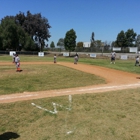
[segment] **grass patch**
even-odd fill
[[[57,108],[59,112],[55,116],[49,113],[38,109],[31,105],[32,102],[50,110],[53,110],[52,102],[56,102],[65,106],[68,106],[68,96],[49,98],[19,102],[6,104],[0,104],[0,125],[0,140],[4,140],[7,138],[2,136],[13,133],[20,136],[16,139],[23,140],[93,140],[93,139],[100,140],[113,140],[111,139],[120,140],[139,140],[140,138],[139,131],[140,133],[140,114],[139,116],[140,108],[140,88],[136,88],[138,89],[133,89],[94,94],[73,95],[72,109],[69,113],[63,108]],[[0,94],[6,94],[22,92],[27,91],[35,91],[74,87],[90,85],[102,83],[104,82],[104,79],[99,78],[93,75],[81,72],[76,70],[61,66],[57,65],[23,65],[22,67],[24,71],[23,73],[15,73],[15,66],[4,66],[4,65],[0,67],[1,74],[0,77]],[[136,73],[140,74],[139,67],[134,67],[134,61],[132,60],[123,61],[118,59],[115,65],[110,65],[110,59],[102,59],[80,58],[79,63],[84,63],[93,65],[97,65],[120,70]],[[53,61],[53,57],[40,57],[20,56],[21,60],[26,62],[29,61]],[[8,56],[0,56],[0,62],[12,62],[12,58]],[[73,58],[58,57],[58,61],[62,61],[73,62]],[[72,130],[74,130],[73,134],[67,135],[66,132]]]
[[[54,115],[38,109],[31,105],[32,101],[36,104],[51,110],[53,109],[51,103],[54,102],[67,106],[68,106],[68,96],[50,98],[28,101],[6,104],[0,104],[0,123],[1,125],[0,130],[0,134],[3,134],[5,132],[11,132],[17,133],[20,137],[16,139],[25,140],[25,139],[32,140],[59,140],[57,139],[64,140],[62,139],[69,140],[84,140],[86,139],[91,140],[95,139],[106,140],[113,140],[111,139],[119,140],[127,140],[125,139],[134,140],[140,140],[139,130],[140,132],[140,114],[139,116],[140,108],[140,88],[135,89],[125,90],[119,91],[109,92],[97,94],[93,94],[73,95],[72,109],[69,113],[63,108],[57,107],[58,111],[58,114]],[[73,134],[67,135],[66,132],[72,130],[74,130]]]
[[[91,74],[81,72],[81,71],[76,70],[62,66],[58,65],[22,65],[22,67],[24,71],[20,73],[15,72],[15,66],[1,66],[0,71],[1,71],[0,80],[0,95],[5,94],[17,93],[21,93],[27,91],[39,91],[56,89],[60,89],[77,87],[105,83],[105,80],[101,78]]]

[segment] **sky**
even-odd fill
[[[30,11],[32,14],[41,13],[42,17],[47,18],[49,23],[51,27],[49,30],[51,36],[46,44],[50,44],[52,41],[55,43],[55,47],[60,38],[65,38],[65,33],[73,28],[76,33],[77,37],[75,42],[90,42],[92,32],[94,32],[94,40],[100,40],[103,42],[107,42],[109,43],[116,40],[118,33],[123,30],[125,33],[128,29],[132,29],[138,34],[136,35],[140,34],[140,0],[0,0],[0,20],[6,16],[14,16],[20,12],[24,13],[26,15],[27,11]]]

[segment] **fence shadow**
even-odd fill
[[[15,139],[21,136],[16,133],[12,132],[6,132],[0,135],[0,140],[6,140]]]

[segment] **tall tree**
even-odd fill
[[[126,39],[125,32],[122,30],[117,36],[116,43],[118,46],[119,47],[126,47]]]
[[[135,33],[133,29],[128,29],[126,33],[125,32],[126,39],[126,43],[127,47],[134,47],[135,46],[134,41],[135,43],[137,34]]]
[[[136,47],[138,47],[139,52],[140,50],[140,35],[138,35],[136,41]]]
[[[51,27],[48,22],[48,19],[44,18],[46,17],[41,17],[43,16],[39,13],[35,14],[31,14],[30,11],[27,11],[27,15],[25,17],[24,13],[19,12],[21,13],[17,14],[15,18],[17,19],[15,20],[19,22],[19,23],[23,28],[31,37],[34,41],[34,39],[38,39],[39,45],[40,43],[41,51],[44,47],[45,43],[45,41],[49,41],[48,40],[51,36],[49,32],[49,28],[51,28]]]
[[[98,51],[102,50],[103,42],[102,44],[101,40],[96,40],[95,42],[97,51]]]
[[[0,23],[0,50],[3,50],[3,46],[2,37],[2,28]]]
[[[18,13],[15,17],[16,24],[17,23],[22,27],[24,28],[24,23],[26,19],[26,17],[24,13],[20,12],[19,11],[19,15]]]
[[[50,45],[50,48],[54,49],[55,47],[55,45],[53,41],[52,41]]]
[[[14,50],[18,50],[19,44],[19,36],[20,36],[18,31],[22,28],[19,27],[18,29],[17,25],[16,25],[14,20],[8,17],[4,17],[6,18],[2,19],[1,25],[2,31],[2,36],[3,48],[6,49]]]
[[[60,38],[57,43],[57,46],[61,47],[60,48],[60,52],[63,47],[64,49],[64,39],[62,38]]]
[[[91,37],[91,41],[90,45],[91,51],[95,51],[96,49],[96,44],[94,38],[95,35],[93,31]]]
[[[23,46],[23,50],[28,51],[38,51],[41,49],[37,46],[39,45],[36,45],[29,35],[27,34],[29,33],[25,33],[25,44]]]
[[[91,38],[91,42],[94,42],[94,32],[92,32]]]
[[[0,25],[1,29],[1,33],[0,34],[2,35],[0,35],[2,39],[2,45],[4,50],[7,50],[5,49],[20,51],[21,49],[25,49],[24,48],[27,43],[25,42],[27,41],[26,38],[30,36],[26,33],[25,32],[21,26],[15,22],[15,19],[7,16],[8,17],[3,18],[1,23]],[[30,47],[32,46],[27,46]]]
[[[135,46],[134,42],[136,41],[136,35],[137,35],[134,31],[133,29],[128,29],[126,32],[122,31],[117,35],[116,44],[120,47],[124,48],[127,47],[131,47]]]
[[[57,43],[57,46],[62,47],[64,47],[64,39],[62,38],[60,38]]]
[[[69,51],[70,52],[75,50],[76,44],[76,37],[77,39],[76,32],[72,29],[68,31],[67,31],[64,39],[64,43],[65,49]]]
[[[4,50],[2,42],[2,37],[0,35],[0,50]]]

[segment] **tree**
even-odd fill
[[[57,47],[58,45],[60,47],[60,51],[64,46],[64,39],[62,38],[60,38],[57,43]]]
[[[136,41],[136,45],[138,48],[139,51],[140,49],[140,35],[138,35]]]
[[[37,49],[43,50],[43,49],[45,45],[45,41],[49,41],[48,40],[51,36],[49,32],[49,28],[51,28],[51,27],[48,22],[48,20],[44,17],[42,17],[40,13],[35,14],[31,14],[29,10],[25,16],[25,14],[21,12],[15,16],[6,16],[2,21],[0,25],[1,26],[0,37],[0,48],[2,49],[19,50],[23,49],[28,50],[26,49],[33,50],[39,50]],[[38,40],[38,43],[34,44],[36,40]],[[32,42],[29,38],[29,35],[32,40]],[[25,37],[26,38],[28,38],[26,43]],[[27,46],[30,44],[32,46]],[[37,47],[38,44],[38,49]],[[33,42],[34,40],[34,43]]]
[[[117,38],[115,42],[118,46],[119,47],[126,47],[126,39],[125,32],[122,30],[117,36]]]
[[[76,46],[76,37],[77,39],[76,32],[72,29],[68,31],[67,32],[64,39],[64,43],[65,49],[69,51],[70,53],[70,51],[74,51]]]
[[[1,28],[1,36],[0,34],[2,41],[2,46],[3,46],[2,50],[7,50],[5,49],[20,51],[22,49],[27,48],[32,46],[24,46],[28,43],[25,42],[27,42],[26,38],[29,38],[29,35],[26,33],[25,32],[22,27],[15,22],[15,19],[7,16],[8,17],[3,18],[0,26]],[[33,40],[32,43],[33,45]]]
[[[1,36],[2,36],[3,47],[6,51],[6,49],[14,50],[18,50],[19,46],[19,37],[20,35],[18,31],[20,30],[21,31],[22,29],[16,25],[14,19],[8,18],[10,17],[4,17],[6,18],[2,19],[1,25],[2,31],[1,30],[2,34]]]
[[[126,32],[122,31],[117,35],[116,43],[118,46],[123,48],[128,47],[134,47],[135,46],[134,42],[136,41],[136,35],[137,35],[134,31],[133,29],[128,29]]]
[[[134,47],[135,46],[134,42],[136,41],[136,37],[137,35],[134,31],[133,29],[128,29],[126,33],[125,32],[126,40],[127,47]]]
[[[116,47],[117,47],[116,41],[112,41],[111,46],[111,48]]]
[[[83,45],[83,42],[78,42],[77,45],[77,47],[81,47],[82,49]]]
[[[102,45],[103,45],[101,41],[102,40],[97,40],[95,41],[96,47],[97,52],[98,51],[102,50]]]
[[[0,50],[3,50],[3,46],[2,37],[2,29],[0,24]]]
[[[3,50],[2,38],[0,35],[0,50]]]
[[[90,45],[91,51],[96,51],[96,46],[94,38],[94,32],[92,32],[91,39],[91,44]]]
[[[40,47],[39,49],[38,45],[36,45],[29,35],[26,33],[25,36],[25,44],[24,44],[22,49],[26,51],[39,51]]]
[[[30,11],[27,11],[27,15],[25,17],[24,13],[19,12],[21,13],[17,14],[15,18],[23,29],[31,36],[32,40],[37,39],[38,39],[38,42],[40,43],[37,43],[41,45],[39,46],[41,50],[43,50],[45,43],[45,41],[49,41],[48,40],[51,36],[49,32],[49,28],[51,28],[51,27],[48,22],[48,18],[47,20],[44,16],[43,18],[40,13],[35,14],[31,14]]]
[[[52,41],[50,45],[50,46],[53,50],[55,47],[55,45],[53,41]]]
[[[91,43],[94,42],[94,32],[92,32],[91,39]]]

